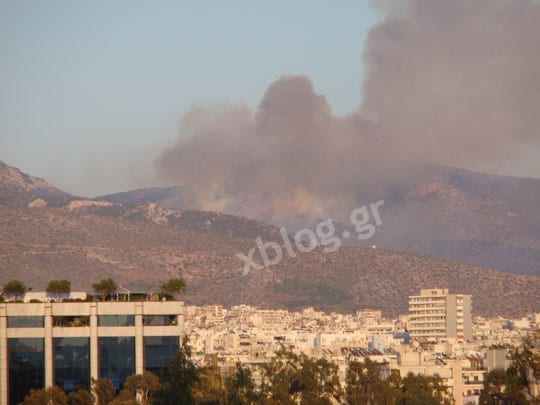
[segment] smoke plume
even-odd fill
[[[433,163],[493,171],[515,156],[515,151],[540,141],[540,46],[540,4],[529,0],[412,0],[395,2],[381,1],[375,3],[383,14],[382,21],[371,29],[365,45],[364,60],[367,70],[362,86],[362,101],[357,111],[345,116],[334,116],[324,96],[315,93],[311,81],[305,76],[283,76],[268,87],[256,112],[242,106],[194,107],[181,118],[179,142],[163,152],[156,162],[158,174],[169,182],[182,185],[189,190],[200,209],[223,211],[271,221],[278,224],[295,222],[311,218],[336,217],[353,209],[361,199],[376,200],[400,183],[422,163]]]

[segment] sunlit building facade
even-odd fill
[[[174,301],[145,302],[81,302],[59,303],[0,303],[0,404],[19,404],[32,388],[37,389],[56,385],[69,392],[81,388],[90,388],[91,378],[109,378],[118,389],[129,375],[147,370],[158,373],[172,360],[178,351],[184,330],[183,303]]]

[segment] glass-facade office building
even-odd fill
[[[79,338],[66,337],[62,338],[54,338],[54,384],[62,388],[67,392],[76,390],[81,388],[90,389],[90,343],[89,338],[85,337]]]
[[[55,303],[0,303],[0,404],[20,404],[31,390],[56,385],[68,392],[83,388],[91,388],[91,378],[106,378],[111,380],[116,388],[120,389],[128,376],[136,373],[141,375],[145,369],[159,375],[178,352],[183,334],[183,304],[179,302],[144,302]]]
[[[38,389],[44,387],[45,360],[44,353],[44,339],[40,338],[10,338],[8,340],[9,380],[10,404],[17,404],[23,401],[25,396],[29,392],[31,388]]]
[[[135,337],[103,337],[99,339],[99,374],[101,378],[110,379],[118,390],[128,376],[135,373]]]
[[[164,370],[179,351],[179,339],[173,336],[148,336],[144,338],[144,357],[145,369],[159,376]]]

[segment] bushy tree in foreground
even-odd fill
[[[109,405],[112,401],[116,394],[116,390],[113,383],[110,379],[96,379],[92,378],[92,387],[93,393],[95,397],[97,405]]]
[[[162,294],[166,294],[178,298],[179,294],[185,291],[186,287],[185,281],[181,278],[171,278],[160,286],[160,290]]]
[[[52,387],[37,390],[31,389],[30,393],[24,398],[23,405],[68,405],[68,397],[62,389],[57,386],[52,386]]]
[[[408,405],[408,404],[437,405],[452,405],[453,401],[446,393],[447,389],[443,384],[442,379],[438,376],[426,376],[410,373],[402,379],[401,384],[402,396],[397,404]]]
[[[191,359],[192,351],[189,345],[189,339],[184,337],[181,348],[176,356],[165,372],[162,378],[163,387],[156,392],[155,405],[188,405],[196,403],[193,394],[193,388],[195,383],[199,381],[199,368],[192,363]]]
[[[241,363],[237,363],[235,367],[234,375],[228,376],[225,380],[225,396],[227,404],[236,405],[244,405],[260,403],[260,395],[257,393],[250,369],[241,365]]]
[[[480,398],[481,405],[497,405],[501,404],[510,405],[533,405],[540,404],[540,397],[533,395],[532,386],[534,380],[540,379],[540,329],[529,335],[521,346],[511,351],[509,355],[511,362],[510,366],[505,370],[492,370],[485,376],[483,393]]]
[[[345,396],[347,403],[359,405],[387,405],[398,404],[402,396],[401,385],[401,379],[398,370],[392,371],[390,376],[386,379],[382,378],[380,365],[367,359],[363,362],[355,361],[350,362],[346,376],[346,385]]]
[[[269,363],[262,366],[263,381],[260,394],[264,398],[264,402],[270,404],[322,404],[329,404],[341,398],[342,392],[337,373],[338,369],[337,365],[324,359],[312,359],[304,354],[297,355],[290,351],[283,349],[276,353],[276,358]]]
[[[27,290],[27,288],[25,284],[19,280],[14,280],[7,282],[3,287],[3,295],[8,296],[13,296],[16,301],[18,301],[20,297],[20,296],[24,295]]]
[[[68,280],[64,279],[61,279],[57,280],[50,280],[46,288],[46,292],[55,294],[57,300],[59,300],[61,294],[69,294],[71,290],[71,282]]]
[[[224,388],[220,370],[218,366],[218,359],[216,353],[207,357],[207,365],[199,369],[198,380],[194,383],[193,394],[194,399],[197,404],[206,405],[222,404],[225,400],[226,394]]]
[[[92,394],[88,390],[84,389],[79,389],[79,390],[71,392],[68,395],[68,405],[94,405],[94,402]]]
[[[145,371],[142,375],[138,374],[134,374],[128,377],[124,383],[123,388],[116,399],[110,404],[113,405],[117,404],[119,405],[124,403],[128,404],[134,402],[139,405],[151,405],[156,391],[162,386],[159,378],[150,372]]]
[[[117,291],[118,287],[116,283],[113,279],[109,277],[110,278],[103,279],[93,284],[92,287],[95,293],[97,293],[104,301],[108,295],[112,295]]]

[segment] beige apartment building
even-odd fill
[[[471,295],[449,294],[448,289],[422,289],[419,296],[409,296],[409,307],[408,328],[411,338],[418,340],[429,341],[439,341],[445,339],[455,339],[458,341],[464,341],[472,339],[472,318],[471,314],[472,306],[472,302]]]
[[[184,307],[182,302],[173,301],[137,302],[0,303],[0,404],[16,404],[22,401],[31,388],[41,388],[56,385],[67,391],[90,387],[91,378],[110,378],[116,387],[120,387],[128,376],[135,373],[142,374],[145,369],[156,373],[165,367],[177,355],[184,331]]]

